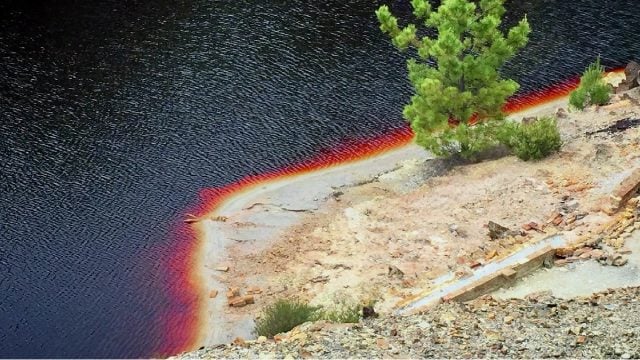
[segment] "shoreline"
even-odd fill
[[[227,247],[235,241],[249,241],[231,237],[229,233],[240,233],[256,242],[261,240],[263,246],[268,246],[269,241],[301,219],[305,213],[317,211],[336,188],[355,184],[359,181],[365,181],[396,168],[398,163],[415,159],[426,161],[431,159],[426,152],[413,143],[407,133],[399,132],[383,139],[381,148],[370,147],[359,154],[347,154],[346,159],[340,161],[340,150],[335,152],[328,163],[322,164],[321,155],[305,164],[290,167],[272,173],[247,178],[223,188],[203,193],[204,202],[200,208],[202,215],[191,225],[198,236],[198,249],[194,255],[197,265],[193,272],[205,282],[201,285],[207,292],[203,294],[206,304],[198,311],[201,315],[198,333],[198,345],[210,345],[229,342],[236,336],[245,336],[251,324],[229,315],[222,319],[227,306],[224,294],[226,289],[223,284],[224,272],[215,270],[216,264],[224,265]],[[518,119],[545,110],[552,112],[558,107],[566,107],[567,94],[578,84],[574,79],[548,89],[539,91],[514,99],[504,107],[510,118]],[[257,212],[251,212],[254,206],[269,207],[268,211],[277,212],[282,219],[275,225],[273,214],[267,223]],[[264,222],[259,226],[248,230],[228,229],[227,219],[236,220],[234,224]],[[219,294],[210,300],[207,293],[214,288]],[[346,146],[342,151],[350,149]]]

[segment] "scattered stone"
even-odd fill
[[[614,191],[613,196],[618,202],[614,205],[622,206],[627,201],[637,192],[640,187],[640,168],[633,171],[629,176],[622,181]],[[640,124],[640,120],[638,120],[639,125]]]
[[[577,335],[581,335],[582,329],[583,329],[582,325],[578,325],[580,326],[571,327],[568,332],[570,334]]]
[[[388,349],[389,345],[388,341],[382,338],[378,338],[376,341],[378,348],[383,349]]]
[[[543,232],[543,228],[544,226],[532,221],[522,226],[525,231],[528,231],[533,230],[539,232]]]
[[[229,299],[240,296],[240,289],[236,287],[231,287],[233,288],[229,288],[227,292],[226,297]]]
[[[278,343],[281,342],[286,339],[286,336],[283,334],[278,334],[273,337],[274,342]]]
[[[495,240],[510,236],[518,235],[521,234],[517,231],[513,231],[508,228],[501,225],[490,220],[487,226],[488,226],[490,239]]]
[[[578,258],[582,260],[586,260],[592,258],[592,254],[591,251],[585,251],[587,252],[583,252]]]
[[[551,221],[552,224],[556,226],[558,226],[562,223],[563,219],[563,215],[558,213]]]
[[[634,61],[630,61],[627,65],[624,70],[625,78],[624,82],[627,84],[629,89],[632,89],[639,86],[640,78],[640,64]]]
[[[402,281],[402,286],[405,288],[410,288],[414,287],[417,283],[417,282],[415,278],[403,278]]]
[[[624,258],[621,256],[615,256],[613,260],[611,265],[619,267],[619,266],[623,266],[627,264],[628,260],[629,259]]]
[[[554,262],[554,266],[558,266],[558,267],[567,265],[569,262],[569,260],[567,259],[556,259]]]
[[[222,272],[227,272],[229,271],[229,267],[227,266],[217,266],[214,270]]]
[[[557,248],[556,251],[555,256],[565,258],[573,256],[574,252],[574,249],[572,248]]]
[[[183,359],[204,358],[225,358],[234,359],[257,358],[484,358],[493,357],[526,358],[554,357],[577,358],[609,358],[614,357],[633,358],[639,356],[636,349],[640,349],[640,339],[632,330],[640,327],[640,301],[628,301],[640,298],[640,288],[610,290],[597,296],[607,298],[607,303],[617,305],[610,310],[602,306],[593,307],[587,298],[581,301],[544,298],[544,311],[540,303],[527,300],[509,300],[499,301],[485,298],[472,301],[466,304],[454,303],[441,304],[424,313],[408,316],[389,316],[365,320],[351,327],[323,327],[321,331],[313,330],[315,324],[301,325],[289,333],[276,335],[273,342],[261,337],[254,341],[234,340],[232,345],[207,348],[178,356]],[[492,309],[485,316],[472,310],[482,306]],[[557,307],[548,307],[547,303],[557,304]],[[442,318],[454,320],[440,322]]]
[[[364,306],[362,309],[362,317],[365,319],[369,318],[373,318],[378,317],[378,315],[375,311],[373,307],[374,306]]]
[[[246,292],[247,295],[254,295],[261,294],[262,292],[262,290],[260,288],[256,287],[249,287]]]
[[[312,283],[319,283],[328,282],[329,280],[329,276],[325,275],[319,275],[321,276],[317,276],[309,280]]]
[[[388,265],[388,275],[392,277],[402,278],[405,274],[397,267],[393,265]]]
[[[244,298],[240,297],[235,297],[228,300],[228,305],[232,307],[243,307],[247,305],[247,304]]]
[[[218,294],[218,290],[214,289],[212,289],[209,294],[209,298],[216,298]]]
[[[485,257],[485,258],[487,261],[492,259],[493,258],[497,256],[497,250],[493,249],[494,250],[489,251]]]
[[[184,219],[184,222],[188,224],[196,223],[196,222],[200,221],[200,219],[191,214],[187,214],[188,217]]]
[[[555,113],[556,118],[561,119],[567,118],[568,115],[565,109],[563,108],[558,108]]]
[[[581,220],[589,214],[585,212],[580,212],[576,214],[576,220]]]
[[[589,247],[581,247],[583,248],[576,249],[573,254],[573,256],[579,257],[583,254],[591,251],[592,249]]]

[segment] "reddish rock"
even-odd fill
[[[262,290],[260,288],[256,287],[249,287],[246,292],[248,295],[252,295],[261,294],[262,292]]]
[[[583,254],[591,251],[592,249],[589,247],[581,247],[583,248],[576,249],[573,254],[573,256],[579,257]]]
[[[554,225],[557,226],[561,224],[563,220],[563,216],[560,214],[559,214],[550,222]]]
[[[282,340],[286,339],[286,337],[285,335],[278,334],[273,337],[274,342],[278,343],[284,341]]]
[[[494,249],[493,249],[486,254],[485,259],[488,260],[489,260],[497,256],[497,251]]]
[[[572,256],[574,253],[574,249],[570,248],[560,248],[556,249],[556,256],[564,258]]]
[[[248,305],[247,304],[244,298],[238,297],[234,297],[236,298],[229,299],[228,304],[229,306],[234,307],[242,307],[246,305]]]
[[[416,280],[413,278],[406,278],[402,280],[402,286],[405,288],[410,288],[415,286],[416,284]]]
[[[554,263],[555,266],[563,266],[569,263],[570,262],[566,259],[556,259]]]
[[[530,222],[529,225],[533,230],[538,231],[542,231],[544,229],[544,225],[541,225],[536,222]]]
[[[586,260],[592,258],[592,252],[590,251],[585,251],[587,252],[583,252],[579,257],[579,259],[584,260]]]
[[[231,299],[239,296],[240,294],[239,288],[229,288],[229,289],[226,294],[227,299]]]
[[[387,349],[389,346],[389,342],[382,338],[378,338],[376,341],[378,348],[383,349]]]

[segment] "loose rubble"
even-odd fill
[[[357,324],[306,323],[286,334],[276,335],[276,341],[262,337],[257,340],[237,339],[234,343],[200,350],[179,356],[183,359],[194,358],[385,358],[556,358],[640,358],[640,288],[632,288],[611,290],[585,297],[568,300],[556,299],[545,293],[532,294],[523,300],[518,299],[499,301],[487,296],[463,304],[444,303],[425,313],[411,316],[368,318]]]

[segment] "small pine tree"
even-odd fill
[[[412,48],[417,49],[417,57],[408,61],[409,78],[415,91],[410,103],[405,106],[403,114],[416,134],[416,142],[437,155],[447,155],[454,152],[471,153],[480,151],[482,146],[465,143],[465,139],[474,139],[468,132],[475,127],[456,129],[459,124],[466,125],[472,119],[502,119],[502,108],[507,98],[516,92],[519,86],[515,81],[501,78],[498,69],[520,49],[526,45],[530,29],[526,17],[505,34],[500,29],[501,19],[505,12],[504,0],[482,0],[475,2],[467,0],[443,0],[435,12],[428,0],[411,0],[414,15],[425,28],[423,37],[419,37],[416,25],[410,24],[403,28],[399,27],[397,18],[392,15],[388,6],[383,5],[376,12],[382,31],[390,36],[394,45],[401,50]],[[484,144],[491,144],[483,133]]]
[[[579,87],[570,93],[569,102],[572,107],[582,110],[587,106],[592,104],[603,105],[609,101],[612,88],[603,80],[604,72],[604,68],[600,62],[600,58],[598,57],[595,63],[591,63],[587,68],[581,77]]]

